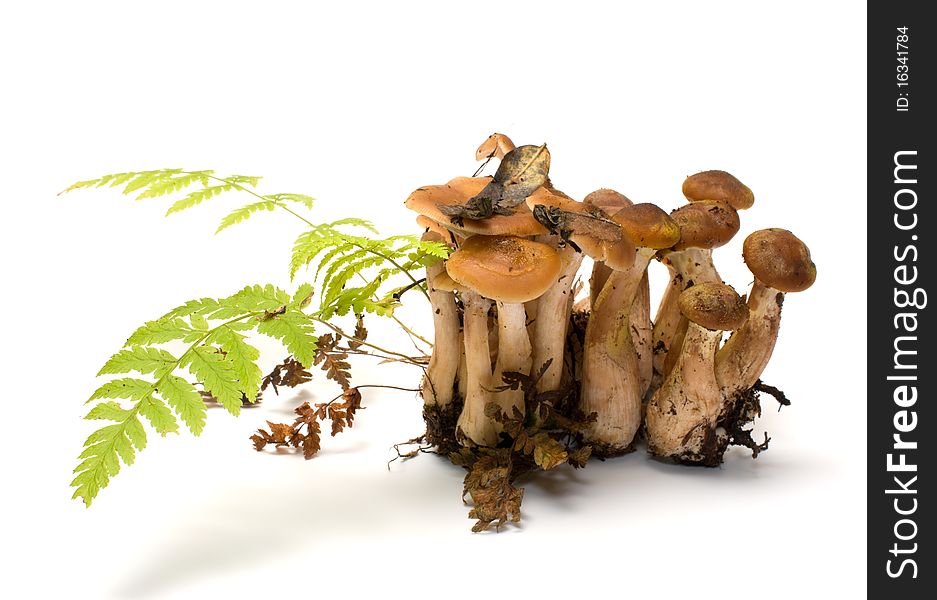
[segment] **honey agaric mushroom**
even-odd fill
[[[461,355],[460,330],[458,310],[453,292],[437,289],[433,283],[436,277],[445,271],[445,263],[440,261],[426,267],[426,284],[433,314],[434,336],[434,344],[421,391],[424,404],[445,407],[452,401]],[[422,237],[423,241],[444,241],[440,235],[428,231]]]
[[[486,300],[491,299],[497,302],[498,326],[498,352],[494,373],[481,385],[496,390],[503,385],[502,374],[506,372],[529,374],[531,367],[531,346],[526,327],[526,315],[523,303],[540,296],[554,283],[561,267],[561,261],[555,250],[546,244],[512,236],[477,236],[470,238],[448,258],[447,272],[453,280]],[[497,442],[483,431],[477,436],[474,427],[483,416],[488,399],[497,403],[501,410],[511,416],[515,407],[524,413],[524,393],[523,389],[495,391],[491,394],[471,394],[475,382],[469,381],[470,387],[459,425],[465,435],[480,445],[493,445]],[[474,378],[472,363],[479,359],[473,355],[484,345],[473,339],[478,332],[469,325],[469,294],[463,294],[465,304],[465,344],[470,380]],[[486,323],[484,346],[488,344]],[[482,357],[490,367],[488,354]]]
[[[509,137],[500,133],[493,133],[480,145],[476,151],[476,160],[481,161],[492,157],[500,159],[516,147]]]
[[[608,188],[602,188],[589,193],[583,200],[583,205],[586,210],[596,212],[610,219],[623,208],[633,205],[632,201],[623,194]],[[597,297],[613,270],[601,261],[595,261],[590,281],[590,307],[594,305]]]
[[[725,447],[725,434],[721,440],[717,428],[717,422],[723,411],[723,396],[714,371],[715,352],[723,331],[733,330],[743,325],[748,317],[748,307],[731,287],[720,283],[703,283],[684,291],[679,297],[678,306],[689,322],[683,345],[674,368],[648,403],[646,411],[646,429],[650,453],[658,456],[672,458],[682,462],[716,466],[721,459],[719,449]]]
[[[531,327],[531,339],[533,351],[532,362],[532,371],[536,373],[549,363],[537,382],[537,391],[551,391],[560,389],[564,366],[563,362],[569,318],[572,289],[583,255],[568,244],[560,244],[561,238],[556,234],[546,234],[535,237],[537,241],[556,247],[561,264],[560,269],[552,286],[537,299],[534,318]],[[581,204],[554,190],[542,186],[527,199],[528,206],[542,206],[574,212],[581,210]]]
[[[652,329],[653,327],[650,316],[650,292],[648,271],[646,270],[636,293],[630,316],[633,344],[638,356],[641,391],[642,396],[650,385],[653,373]],[[624,208],[633,205],[632,201],[623,194],[609,188],[602,188],[588,194],[582,202],[588,210],[596,210],[611,218]],[[611,268],[602,261],[594,261],[590,284],[590,307],[594,306],[598,296],[612,272]]]
[[[743,243],[743,258],[755,278],[748,300],[749,320],[732,334],[716,355],[715,374],[723,393],[729,399],[754,385],[767,365],[775,346],[779,330],[782,304],[785,293],[803,291],[812,285],[816,277],[816,267],[805,244],[788,230],[773,228],[753,232]]]
[[[712,261],[712,250],[728,243],[739,230],[740,224],[737,212],[729,205],[720,201],[704,200],[685,205],[673,211],[670,216],[680,225],[681,237],[671,251],[662,253],[661,261],[670,268],[671,274],[670,282],[663,295],[655,318],[652,338],[654,370],[650,393],[660,385],[679,355],[679,347],[687,326],[687,319],[680,311],[678,300],[683,291],[694,285],[702,283],[720,283],[721,279]]]
[[[621,227],[624,235],[636,248],[633,262],[628,268],[614,270],[598,297],[586,329],[584,345],[580,407],[586,413],[597,412],[597,419],[586,433],[586,437],[595,445],[598,454],[611,455],[627,451],[640,425],[642,396],[639,365],[632,339],[630,315],[636,294],[650,261],[659,249],[671,247],[679,238],[680,232],[675,222],[657,206],[645,203],[623,208],[613,218]]]
[[[727,172],[719,170],[709,170],[689,176],[683,183],[682,190],[685,197],[691,202],[710,200],[722,201],[727,203],[737,210],[749,209],[754,204],[754,196],[751,190],[735,177]]]
[[[438,235],[441,241],[452,247],[457,247],[465,237],[456,233],[452,230],[448,228],[443,224],[423,215],[418,215],[416,221],[417,225],[424,229],[425,231],[432,232]]]

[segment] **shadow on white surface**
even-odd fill
[[[741,451],[732,451],[724,468],[708,469],[673,465],[649,459],[643,450],[579,470],[564,467],[550,473],[524,476],[517,483],[525,488],[523,524],[505,526],[499,534],[473,535],[467,532],[472,523],[464,518],[468,508],[457,501],[463,471],[434,456],[422,456],[413,462],[395,463],[393,471],[380,474],[313,470],[300,458],[286,470],[296,478],[281,473],[264,485],[242,484],[217,491],[197,505],[163,536],[138,564],[127,572],[113,592],[120,598],[161,598],[241,572],[307,557],[312,566],[318,557],[336,554],[343,544],[368,544],[382,540],[398,540],[401,553],[425,551],[424,540],[414,543],[414,526],[425,532],[428,528],[446,544],[464,547],[480,541],[493,550],[505,543],[534,548],[552,536],[618,530],[625,533],[636,528],[641,520],[664,521],[677,511],[689,519],[723,509],[732,498],[744,494],[754,507],[762,503],[782,505],[780,496],[806,494],[836,468],[821,457],[785,456],[781,464],[762,458],[754,462]],[[334,462],[353,447],[323,453],[321,464]]]

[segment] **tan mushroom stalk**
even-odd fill
[[[671,270],[670,282],[663,295],[654,322],[652,342],[654,371],[649,393],[653,392],[666,377],[679,355],[680,344],[687,327],[687,319],[680,311],[678,300],[683,291],[694,285],[702,283],[720,283],[721,279],[712,261],[712,250],[728,243],[740,228],[739,216],[733,207],[723,202],[706,200],[685,205],[670,214],[681,230],[680,240],[674,245],[672,251],[662,253],[661,261]]]
[[[441,261],[426,268],[426,281],[433,315],[434,335],[434,346],[421,389],[421,394],[425,405],[447,406],[452,400],[461,356],[461,336],[458,309],[452,291],[438,290],[433,283],[436,277],[445,271],[445,264]],[[428,231],[421,237],[425,241],[445,241],[440,235]]]
[[[630,322],[633,344],[638,357],[640,382],[642,395],[646,392],[651,382],[653,371],[652,332],[653,326],[650,315],[650,294],[649,277],[646,271],[636,293],[630,316]],[[624,208],[633,204],[626,196],[612,189],[603,188],[590,193],[584,198],[583,203],[588,210],[596,210],[611,218]],[[590,290],[590,309],[593,305],[613,270],[603,262],[595,260],[589,284]]]
[[[723,331],[733,330],[743,325],[748,316],[748,307],[731,287],[720,283],[705,283],[693,287],[680,294],[678,305],[689,322],[684,342],[674,368],[648,403],[646,411],[646,428],[649,450],[653,454],[685,462],[715,466],[719,461],[719,448],[725,446],[727,434],[718,432],[716,424],[723,411],[723,396],[714,371],[715,352]]]
[[[475,236],[468,239],[447,261],[447,272],[451,278],[473,293],[462,295],[465,302],[464,332],[469,384],[465,404],[459,425],[464,435],[479,445],[494,445],[498,439],[490,434],[498,431],[484,414],[487,403],[491,400],[510,415],[515,407],[524,413],[524,390],[496,390],[503,385],[502,374],[506,372],[529,374],[531,367],[531,346],[527,331],[524,303],[540,296],[553,284],[561,268],[561,262],[555,250],[548,245],[512,236]],[[492,374],[488,353],[479,358],[478,353],[488,349],[487,308],[485,313],[484,342],[474,339],[482,333],[479,314],[468,314],[476,307],[483,307],[478,298],[496,300],[498,309],[498,349],[496,363]],[[487,370],[479,365],[484,360]]]
[[[580,406],[585,413],[597,412],[597,419],[587,433],[587,438],[594,443],[599,454],[611,455],[628,450],[641,423],[642,390],[640,383],[640,368],[632,337],[630,322],[632,307],[649,262],[659,249],[670,247],[679,239],[679,229],[672,219],[654,204],[638,204],[621,210],[614,216],[614,221],[620,224],[623,234],[636,248],[632,264],[625,268],[615,269],[598,296],[587,326],[585,336]]]
[[[572,288],[584,255],[568,244],[556,249],[562,265],[553,284],[536,302],[535,311],[528,316],[534,320],[530,328],[533,352],[532,363],[532,371],[536,373],[545,365],[549,364],[537,383],[537,391],[551,391],[560,389],[564,370],[563,362],[569,318]],[[581,210],[581,204],[554,190],[541,187],[526,200],[529,207],[540,205],[575,212]],[[537,241],[556,247],[560,241],[560,237],[555,234],[537,236]]]
[[[816,269],[806,245],[789,231],[782,229],[765,229],[753,233],[747,237],[743,245],[743,258],[756,279],[747,300],[750,316],[745,325],[735,331],[716,355],[715,373],[723,394],[728,398],[755,385],[767,365],[775,346],[779,330],[782,304],[785,293],[802,291],[810,287],[816,279]]]

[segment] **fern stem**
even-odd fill
[[[376,255],[382,258],[396,267],[400,271],[406,275],[417,289],[419,289],[428,302],[430,302],[430,298],[428,292],[410,272],[397,262],[389,257],[375,250],[366,248],[352,242],[351,243],[371,252]]]
[[[229,185],[240,191],[250,194],[263,201],[271,201],[277,206],[302,221],[311,228],[316,225],[298,213],[294,211],[280,201],[273,198],[260,195],[249,188],[235,182],[230,181],[224,178],[211,175],[207,175],[206,178],[211,179]]]
[[[392,314],[390,318],[401,327],[401,328],[410,338],[416,350],[422,351],[415,342],[413,338],[416,338],[428,345],[431,349],[433,347],[433,343],[428,341],[428,340],[411,329],[397,317]],[[357,277],[366,283],[369,282],[368,281],[361,272],[356,273]],[[376,295],[372,295],[375,301],[379,300]],[[408,288],[412,287],[412,283]]]
[[[360,350],[356,350],[348,348],[345,351],[352,355],[373,357],[382,359],[388,362],[400,362],[425,369],[429,357],[427,357],[421,361],[421,357],[408,357],[408,359],[403,359],[385,355],[374,352],[369,352]]]
[[[431,348],[433,347],[433,343],[428,341],[428,340],[410,328],[401,321],[397,317],[393,316],[391,318],[409,335],[418,339],[426,344]],[[421,350],[418,347],[417,350]]]
[[[276,206],[284,210],[302,221],[310,227],[316,227],[316,225],[278,200],[269,197],[263,196],[240,184],[226,179],[209,174],[206,177],[232,186],[236,189],[243,191],[263,201],[273,201]],[[354,246],[378,256],[391,264],[408,277],[415,287],[417,287],[423,294],[425,298],[429,301],[429,297],[428,293],[413,276],[410,272],[397,262],[389,257],[375,250],[363,246],[354,242],[350,242]]]

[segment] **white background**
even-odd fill
[[[723,598],[860,597],[865,582],[865,7],[855,2],[724,3],[459,3],[163,3],[6,3],[0,11],[0,125],[3,396],[0,595],[10,598],[240,598],[343,593],[351,597],[591,597]],[[216,221],[245,198],[227,197],[165,220],[166,201],[134,202],[112,190],[55,196],[71,182],[112,172],[174,166],[263,175],[262,192],[301,191],[319,198],[314,219],[353,215],[371,218],[388,234],[416,230],[401,202],[413,188],[473,172],[475,147],[492,131],[504,131],[518,143],[550,144],[553,183],[576,198],[605,185],[669,209],[681,204],[680,185],[685,175],[712,167],[733,171],[756,192],[756,205],[742,215],[743,234],[769,225],[790,228],[810,245],[820,273],[814,288],[787,298],[779,346],[764,378],[786,390],[795,403],[778,414],[769,398],[760,428],[771,431],[772,448],[756,462],[734,449],[721,469],[701,470],[659,464],[640,452],[576,472],[564,468],[527,484],[523,524],[496,535],[472,535],[459,497],[462,471],[430,455],[386,469],[391,444],[421,433],[420,404],[410,393],[369,393],[355,429],[330,440],[316,460],[254,453],[247,436],[267,418],[283,421],[302,399],[329,399],[336,391],[321,380],[302,395],[272,397],[237,420],[214,409],[203,437],[150,435],[150,445],[86,511],[66,487],[82,442],[95,425],[81,420],[99,367],[137,325],[192,297],[227,295],[248,282],[289,284],[286,267],[291,240],[302,230],[288,215],[266,213],[215,238]],[[722,274],[743,293],[750,280],[740,260],[741,236],[715,256]],[[357,381],[414,385],[417,372],[360,364]],[[408,314],[427,331],[428,313],[418,302]],[[271,345],[266,365],[284,354]]]

